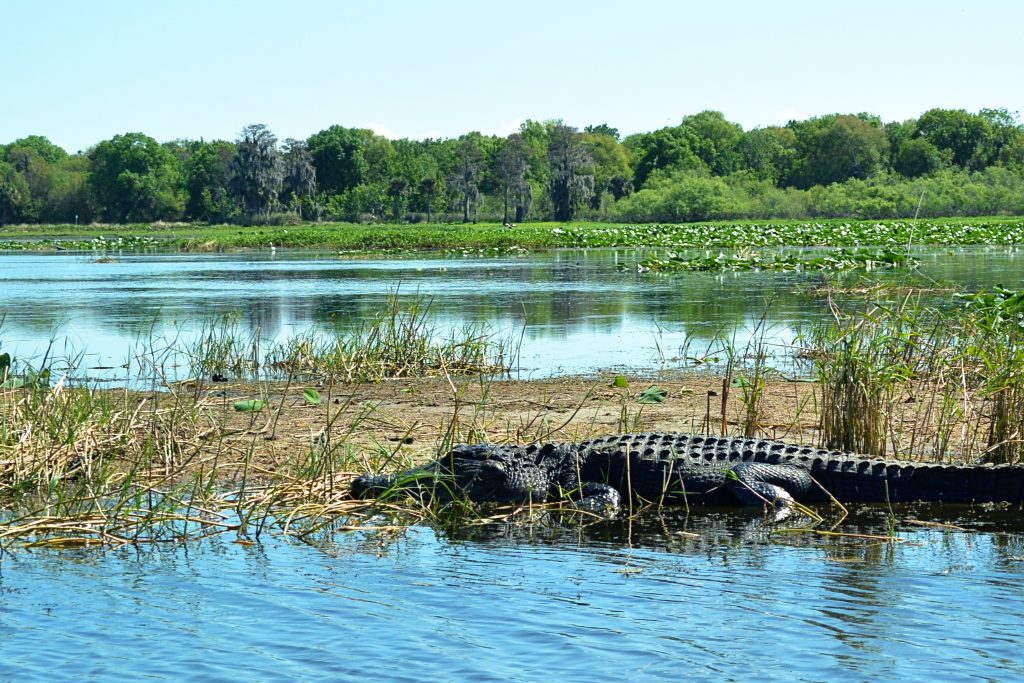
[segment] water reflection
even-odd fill
[[[820,277],[813,274],[690,274],[669,276],[639,275],[629,269],[641,255],[636,250],[568,250],[517,258],[424,257],[397,259],[340,259],[334,254],[253,252],[211,255],[126,253],[107,263],[85,254],[0,254],[0,283],[7,294],[0,310],[7,316],[0,331],[0,345],[22,357],[40,356],[53,337],[61,353],[88,352],[87,364],[118,365],[151,340],[189,340],[209,321],[225,315],[237,315],[241,333],[278,341],[305,331],[353,330],[382,310],[390,293],[397,290],[404,302],[420,297],[430,302],[431,319],[441,330],[462,328],[466,323],[483,323],[509,339],[522,339],[521,364],[529,375],[541,376],[567,372],[586,372],[618,366],[652,368],[667,358],[699,354],[723,335],[742,347],[763,318],[770,342],[789,345],[799,329],[828,315],[827,302],[806,292]],[[1019,288],[1022,278],[1013,249],[971,249],[921,252],[923,276],[975,289],[999,283]]]
[[[896,519],[914,518],[958,524],[968,531],[896,523],[902,543],[885,543],[851,535],[889,533],[890,510],[866,507],[839,528],[851,536],[824,537],[773,532],[754,514],[734,510],[658,513],[592,525],[541,523],[469,528],[444,533],[417,526],[396,538],[369,533],[327,535],[314,545],[268,536],[265,544],[246,548],[225,538],[160,548],[6,554],[0,565],[0,604],[4,632],[0,644],[0,679],[131,678],[261,679],[404,680],[700,679],[883,680],[899,676],[926,680],[1015,679],[1024,674],[1019,654],[1024,605],[1021,510],[946,509],[918,506],[895,509]]]

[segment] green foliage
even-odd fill
[[[569,221],[574,219],[579,209],[589,201],[594,192],[594,177],[591,171],[592,159],[576,129],[565,125],[556,125],[550,130],[549,137],[548,160],[551,170],[551,177],[549,190],[556,220]]]
[[[744,134],[742,127],[737,124],[727,121],[721,112],[706,110],[695,115],[684,117],[681,125],[694,133],[693,151],[714,175],[727,175],[738,169],[740,158],[738,148]]]
[[[639,396],[637,402],[641,404],[655,404],[663,402],[667,396],[667,392],[662,388],[655,385],[642,392]]]
[[[657,272],[784,271],[808,270],[815,271],[841,271],[857,269],[874,270],[889,268],[905,268],[917,266],[919,262],[904,250],[894,249],[875,250],[859,249],[841,249],[818,255],[796,254],[775,254],[767,257],[750,250],[728,253],[695,255],[670,252],[662,256],[651,256],[638,263],[639,270]]]
[[[14,141],[6,146],[5,150],[8,160],[12,160],[18,150],[28,150],[49,164],[57,164],[68,158],[68,153],[62,148],[52,143],[47,137],[38,135],[31,135]]]
[[[906,177],[913,178],[933,173],[949,165],[951,155],[946,151],[941,150],[924,138],[913,138],[902,143],[897,153],[893,155],[892,166],[895,171]]]
[[[789,175],[797,154],[795,133],[789,128],[770,127],[755,129],[744,133],[737,145],[737,153],[740,159],[740,166],[746,169],[756,178],[769,181],[775,186]]]
[[[372,131],[345,128],[336,125],[310,136],[307,142],[307,146],[312,157],[321,191],[334,195],[339,195],[366,182],[369,174],[369,166],[364,155],[364,148],[367,142],[373,135]]]
[[[948,151],[952,156],[952,163],[966,170],[977,170],[986,166],[992,159],[994,148],[993,129],[990,121],[983,115],[974,115],[962,110],[931,109],[920,116],[918,120],[918,134],[939,149]]]
[[[237,151],[235,143],[225,141],[199,142],[190,158],[185,162],[187,199],[186,212],[190,217],[209,222],[225,222],[237,215],[238,205],[228,193],[232,164]]]
[[[475,212],[480,193],[479,189],[485,161],[481,147],[479,134],[470,134],[461,138],[456,157],[456,163],[448,178],[448,185],[456,194],[456,201],[462,212],[462,223],[469,223],[472,217],[475,221]]]
[[[1024,168],[1024,131],[1016,115],[999,108],[978,111],[932,109],[917,119],[885,124],[869,114],[831,115],[746,131],[719,112],[707,110],[681,118],[680,124],[621,138],[610,124],[588,126],[583,134],[559,120],[524,122],[516,133],[503,138],[473,132],[455,139],[389,140],[368,130],[332,126],[304,140],[287,140],[281,147],[266,126],[248,126],[237,142],[176,140],[161,144],[140,133],[130,133],[102,142],[86,154],[70,155],[41,135],[29,136],[0,146],[0,222],[69,223],[185,220],[263,224],[326,219],[373,223],[400,223],[494,221],[518,225],[528,220],[620,219],[654,221],[826,217],[879,218],[914,215],[923,196],[922,216],[1019,213],[1024,210],[1020,189]]]
[[[161,219],[175,220],[181,217],[184,206],[183,188],[178,159],[154,139],[141,133],[127,133],[99,143],[92,151],[89,183],[104,219],[112,222],[150,221]]]
[[[657,172],[668,174],[679,171],[702,169],[703,164],[694,151],[699,142],[695,133],[687,126],[663,128],[650,133],[642,133],[628,137],[625,143],[636,160],[634,182],[636,188],[642,188],[651,176]]]
[[[791,172],[791,183],[797,187],[807,188],[817,185],[824,186],[852,179],[866,179],[878,172],[888,152],[888,139],[879,125],[860,116],[835,115],[817,118],[791,125],[796,135],[798,158]]]
[[[622,220],[644,222],[690,222],[707,220],[713,217],[725,217],[734,213],[731,198],[731,189],[723,179],[690,172],[684,172],[669,178],[650,183],[650,187],[639,191],[615,205],[614,215]]]
[[[27,183],[11,164],[0,162],[0,225],[15,221],[21,220],[25,206],[30,201],[30,191]]]

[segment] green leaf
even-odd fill
[[[49,385],[51,374],[49,368],[44,368],[40,370],[36,370],[30,367],[27,371],[26,384],[35,387],[45,386]]]
[[[306,388],[303,392],[303,396],[306,402],[311,405],[319,405],[321,402],[321,397],[318,391],[314,388]]]
[[[1,385],[0,383],[0,388],[7,389],[16,389],[20,388],[24,386],[24,380],[19,377],[12,377],[4,381]]]
[[[10,369],[11,359],[9,353],[0,354],[0,376],[2,376]]]
[[[239,412],[258,412],[267,406],[267,401],[254,399],[242,400],[234,403],[234,409]]]
[[[617,375],[614,379],[609,386],[617,388],[628,388],[629,384],[625,376],[621,375]]]
[[[652,404],[661,403],[667,396],[667,391],[655,385],[641,393],[638,399],[638,403],[645,404]]]

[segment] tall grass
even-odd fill
[[[834,319],[815,328],[809,337],[820,382],[821,400],[820,422],[822,443],[827,447],[872,454],[968,461],[980,458],[993,462],[1019,462],[1024,454],[1024,350],[1019,297],[1012,293],[1002,295],[984,294],[927,305],[918,294],[891,301],[870,301],[844,310],[833,304]]]
[[[445,372],[459,374],[506,373],[514,361],[510,342],[499,338],[482,327],[469,325],[445,335],[439,334],[429,319],[429,300],[417,299],[403,308],[396,295],[391,295],[385,309],[355,333],[330,337],[310,333],[297,336],[268,350],[265,361],[269,368],[294,374],[334,378],[344,381],[377,381],[391,377],[412,377]]]
[[[168,344],[148,339],[134,354],[129,370],[140,374],[121,389],[101,389],[68,376],[50,377],[49,368],[32,368],[6,359],[0,389],[0,548],[19,539],[58,545],[176,541],[231,529],[243,535],[259,531],[274,511],[289,510],[286,523],[331,514],[340,502],[351,507],[345,482],[355,472],[409,464],[397,447],[356,445],[353,436],[364,431],[372,407],[356,407],[357,390],[336,397],[338,384],[442,373],[478,374],[481,381],[508,368],[507,347],[480,330],[468,328],[443,336],[436,333],[427,314],[428,306],[418,301],[403,309],[393,295],[387,308],[360,332],[319,341],[308,338],[266,350],[257,333],[242,336],[235,318],[213,320],[193,342]],[[318,391],[305,394],[294,380],[299,374],[318,378],[327,393],[325,420],[305,448],[278,455],[274,447],[278,419],[287,401],[321,401]],[[260,391],[260,402],[243,402],[234,414],[224,391],[211,392],[209,382],[225,372],[250,381],[242,387]],[[448,444],[468,436],[454,419]],[[192,378],[176,382],[182,364]],[[469,429],[479,429],[475,416]],[[46,356],[50,368],[59,363]],[[75,363],[67,362],[72,377]]]

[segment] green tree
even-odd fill
[[[636,160],[635,167],[634,184],[636,188],[643,188],[651,176],[658,172],[668,175],[677,171],[698,170],[703,167],[703,163],[694,150],[698,143],[695,133],[688,127],[679,126],[663,128],[649,133],[641,133],[628,137],[625,142]]]
[[[962,109],[952,110],[935,108],[927,111],[918,118],[918,134],[940,150],[948,150],[952,156],[952,163],[966,170],[978,170],[990,164],[994,157],[994,142],[992,122],[984,116],[971,114]]]
[[[21,219],[21,213],[24,206],[29,201],[30,193],[28,184],[12,164],[0,161],[0,226]]]
[[[743,134],[737,146],[740,167],[750,172],[755,178],[768,181],[777,186],[790,174],[796,154],[796,137],[792,129],[780,127],[756,128]]]
[[[6,145],[7,153],[10,154],[11,150],[18,148],[30,150],[49,164],[57,164],[67,159],[69,155],[64,149],[50,141],[47,137],[38,135],[29,135]]]
[[[592,172],[592,158],[583,144],[581,136],[575,128],[560,124],[553,127],[550,132],[550,139],[547,156],[551,170],[551,178],[549,191],[554,211],[554,218],[558,221],[572,221],[580,208],[588,203],[594,191],[594,176]]]
[[[607,124],[599,124],[597,125],[589,125],[584,128],[584,133],[609,137],[618,142],[620,141],[620,134],[618,129],[610,126]]]
[[[476,207],[480,194],[479,187],[484,166],[484,157],[479,142],[480,134],[476,133],[467,135],[460,138],[455,166],[449,175],[448,184],[449,189],[455,193],[455,203],[462,211],[464,224],[470,222],[471,213],[475,214]]]
[[[600,209],[602,200],[609,193],[616,201],[632,192],[633,167],[628,149],[618,142],[617,138],[602,132],[586,132],[581,137],[581,142],[593,161],[594,190],[591,204],[593,208]]]
[[[508,224],[510,220],[510,208],[514,211],[514,221],[518,223],[526,220],[533,201],[532,188],[526,177],[529,166],[530,149],[521,133],[513,133],[506,138],[495,157],[495,165],[494,174],[498,180],[499,189],[503,200],[503,223]]]
[[[41,218],[46,221],[72,223],[92,221],[95,211],[89,180],[91,162],[89,156],[78,154],[57,162],[54,166],[46,202],[43,208]]]
[[[238,199],[247,218],[251,219],[260,214],[268,214],[276,207],[284,178],[284,167],[275,136],[264,124],[252,124],[244,128],[237,143],[237,150],[232,164],[231,193]]]
[[[316,170],[310,153],[305,142],[289,138],[284,141],[282,160],[284,173],[283,182],[283,197],[288,206],[299,213],[304,218],[317,221],[322,213],[322,209],[316,199]]]
[[[880,171],[888,149],[888,140],[877,119],[864,115],[830,115],[791,125],[796,135],[798,155],[791,174],[793,185],[804,188],[842,182],[851,178],[864,179]]]
[[[209,222],[227,222],[238,212],[238,204],[229,193],[233,160],[238,150],[234,142],[218,140],[209,142],[200,142],[185,163],[185,184],[187,196],[186,214],[189,218]]]
[[[951,156],[948,151],[940,150],[927,140],[923,138],[913,138],[903,142],[893,157],[892,168],[898,173],[908,178],[913,178],[933,173],[949,165]]]
[[[25,195],[19,211],[22,220],[33,222],[39,220],[41,210],[46,201],[52,183],[53,165],[33,149],[13,143],[7,146],[6,153],[7,160],[27,183],[28,191]]]
[[[99,143],[91,152],[91,170],[89,182],[102,216],[105,220],[116,222],[164,220],[176,220],[182,216],[184,205],[184,195],[178,158],[152,138],[141,133],[127,133]]]
[[[728,121],[720,111],[706,110],[697,114],[684,117],[681,125],[693,132],[692,148],[695,154],[714,175],[726,175],[738,169],[740,156],[737,148],[745,133],[740,125]]]
[[[1017,154],[1014,150],[1018,149],[1024,142],[1024,130],[1018,121],[1018,115],[1003,108],[998,109],[981,109],[978,115],[988,121],[991,131],[984,157],[989,164],[1013,165],[1008,162]]]
[[[307,142],[307,147],[311,155],[316,172],[318,186],[321,192],[339,195],[367,181],[369,169],[363,150],[366,140],[373,135],[370,131],[346,128],[336,125],[310,136]]]

